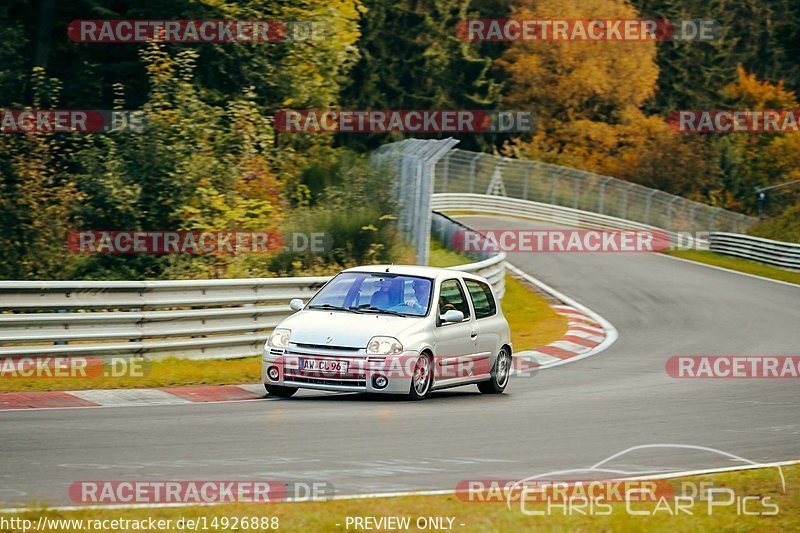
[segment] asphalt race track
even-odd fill
[[[0,412],[0,502],[4,508],[36,501],[69,506],[67,487],[76,480],[276,479],[283,481],[327,481],[341,494],[454,488],[463,479],[517,479],[561,469],[587,467],[628,448],[645,444],[683,444],[710,447],[760,462],[800,459],[800,387],[794,379],[673,379],[665,373],[665,362],[672,355],[800,355],[800,287],[770,282],[652,254],[561,253],[557,254],[510,254],[509,261],[600,314],[619,330],[619,340],[608,350],[594,357],[538,373],[535,377],[513,379],[504,396],[482,396],[474,385],[437,393],[422,402],[302,391],[293,399],[170,406]],[[732,466],[740,463],[720,454],[665,447],[637,451],[615,459],[614,466],[633,471],[665,471]],[[472,227],[487,229],[535,227],[530,222],[484,217],[464,219]]]

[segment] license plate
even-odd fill
[[[346,373],[348,371],[349,363],[348,361],[329,360],[317,359],[299,358],[299,369],[307,371],[332,372]]]

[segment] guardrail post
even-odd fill
[[[648,194],[646,199],[645,216],[645,223],[648,224],[650,223],[651,201],[653,196],[658,192],[657,190],[653,190]]]
[[[416,169],[415,206],[414,210],[417,216],[412,229],[415,234],[414,239],[416,246],[416,255],[418,263],[426,265],[428,261],[429,250],[430,216],[428,215],[429,209],[429,201],[433,185],[433,180],[424,163],[422,158],[415,157]]]
[[[673,204],[680,198],[676,197],[671,200],[667,205],[667,223],[665,229],[670,231],[674,231],[672,224],[672,212]]]
[[[599,198],[598,203],[598,212],[604,215],[604,205],[605,187],[610,178],[607,177],[602,180],[600,184]]]
[[[469,193],[475,193],[476,169],[476,162],[483,154],[477,152],[470,162],[470,172],[469,189]]]
[[[624,189],[624,191],[623,208],[621,216],[621,218],[626,218],[627,216],[628,204],[629,198],[629,194],[630,186]]]
[[[443,166],[443,170],[440,182],[441,184],[441,192],[446,193],[448,192],[449,176],[449,158],[450,160],[449,153],[444,157]]]
[[[714,227],[713,226],[715,222],[716,218],[720,211],[720,209],[715,207],[713,207],[708,220],[708,231],[714,231]]]

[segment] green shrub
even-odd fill
[[[780,215],[766,219],[762,221],[752,228],[749,233],[755,236],[782,241],[800,243],[800,203],[787,209]]]
[[[311,251],[302,253],[287,251],[277,254],[270,263],[270,270],[280,275],[291,275],[329,273],[348,267],[362,264],[393,263],[408,261],[409,249],[404,243],[397,229],[396,222],[397,204],[393,197],[394,183],[371,167],[367,158],[341,148],[327,154],[326,159],[313,163],[313,171],[303,170],[300,175],[323,180],[327,186],[323,188],[309,182],[301,185],[316,191],[312,207],[298,207],[293,210],[285,225],[286,232],[324,233],[328,237],[326,250],[322,253]]]

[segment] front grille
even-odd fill
[[[285,379],[286,382],[312,384],[327,385],[342,386],[366,388],[366,379],[331,379],[318,377],[302,376],[286,374]]]
[[[300,358],[309,357],[313,359],[342,360],[342,358],[329,355],[324,355],[317,352],[313,354],[301,354],[294,352],[286,359],[285,376],[285,381],[291,383],[342,386],[362,388],[366,389],[367,375],[363,360],[359,358],[347,358],[350,366],[346,372],[332,371],[307,370],[298,368]]]
[[[281,349],[275,349],[273,348],[269,350],[269,354],[272,356],[282,356],[284,353],[285,352]]]
[[[356,352],[362,349],[358,347],[337,346],[325,345],[312,344],[298,343],[294,343],[294,345],[300,348],[306,349],[317,350],[330,350],[352,352]]]
[[[307,351],[301,348],[283,350],[283,355],[288,358],[292,359],[301,357],[306,358],[319,358],[333,360],[340,360],[345,359],[351,361],[366,361],[366,356],[364,350],[360,350],[344,352],[336,348],[326,351],[319,349]]]
[[[317,371],[303,370],[296,368],[286,368],[287,375],[292,374],[299,377],[318,379],[323,379],[362,380],[366,380],[366,372],[362,369],[351,369],[347,372],[328,372],[328,373]]]

